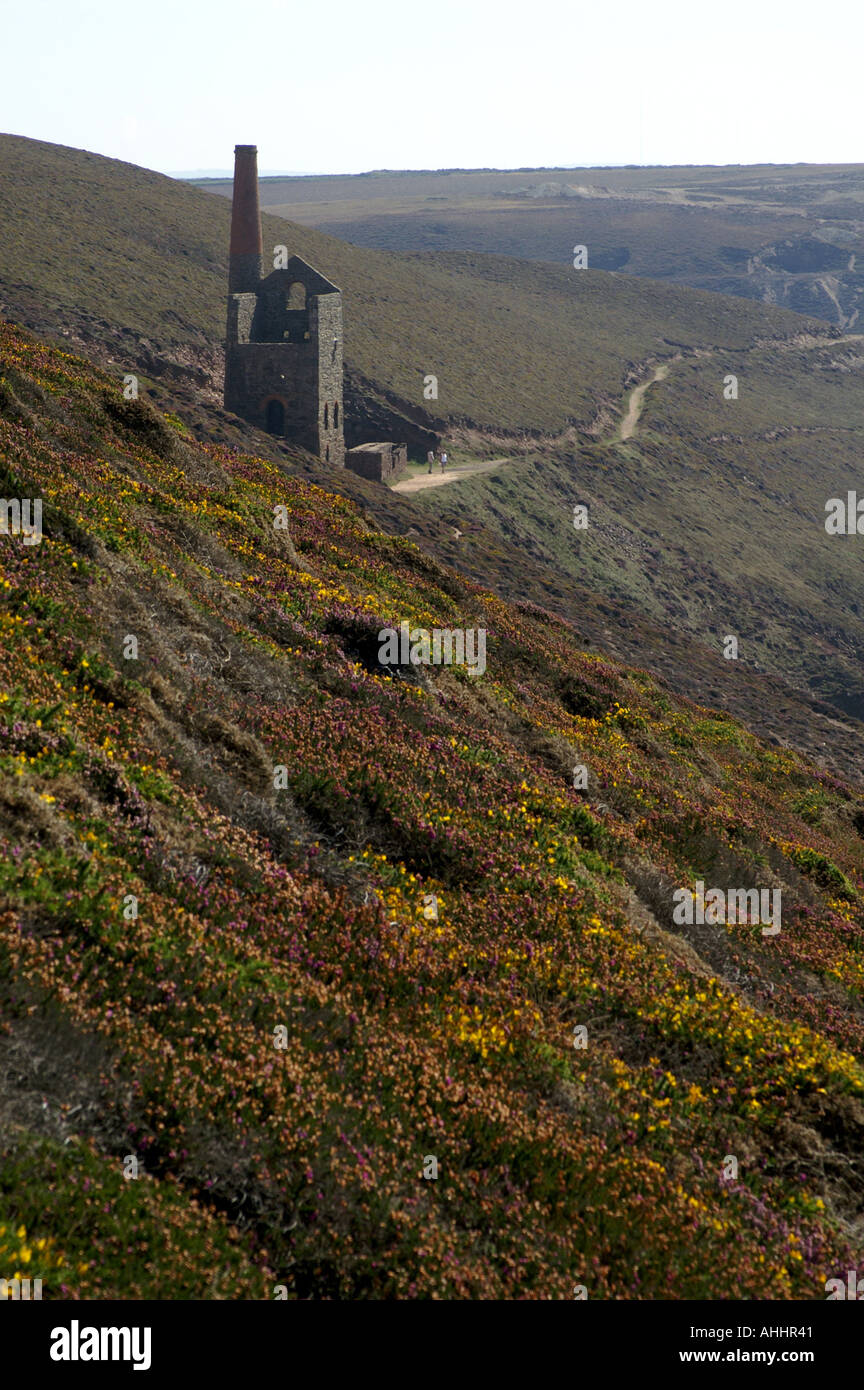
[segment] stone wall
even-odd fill
[[[404,443],[380,442],[362,444],[349,450],[345,457],[345,464],[348,469],[370,480],[385,482],[393,481],[407,468],[407,447]]]
[[[226,335],[227,344],[250,342],[253,321],[257,305],[257,296],[253,293],[237,293],[229,296],[228,305],[228,317]]]
[[[345,373],[344,393],[345,407],[345,442],[349,449],[367,440],[388,441],[407,444],[410,456],[419,460],[425,460],[428,450],[437,450],[441,441],[441,435],[421,421],[412,419],[404,402],[398,405],[382,399],[377,388],[356,370],[349,365]]]
[[[311,301],[310,318],[310,330],[313,340],[317,342],[318,365],[317,374],[319,447],[317,451],[321,458],[336,466],[345,466],[343,382],[342,298],[339,292],[315,296]]]
[[[262,430],[268,430],[267,405],[272,399],[281,402],[284,412],[284,437],[318,454],[320,441],[317,425],[317,355],[311,343],[243,343],[228,346],[226,357],[225,407]]]

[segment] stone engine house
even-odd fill
[[[224,396],[224,407],[261,429],[302,446],[332,466],[345,466],[343,406],[343,352],[342,299],[340,290],[301,258],[292,255],[284,267],[263,275],[263,251],[257,175],[257,147],[236,145],[232,210]]]

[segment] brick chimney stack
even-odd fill
[[[257,290],[261,278],[263,248],[258,189],[257,147],[253,145],[235,145],[235,155],[229,264],[229,293],[239,293]]]

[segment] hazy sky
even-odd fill
[[[711,0],[591,0],[318,0],[310,4],[283,0],[152,0],[144,5],[111,0],[4,0],[0,27],[4,57],[0,99],[0,130],[84,148],[164,171],[231,167],[234,143],[257,143],[261,168],[333,173],[371,169],[648,163],[864,162],[859,67],[864,38],[864,9],[857,0]]]

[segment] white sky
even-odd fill
[[[863,162],[864,126],[860,97],[860,58],[864,45],[864,5],[852,0],[590,0],[231,0],[23,0],[3,0],[0,34],[4,57],[0,96],[0,130],[82,148],[164,171],[232,167],[234,143],[257,143],[261,168],[334,173],[383,168],[501,167],[641,163]]]

